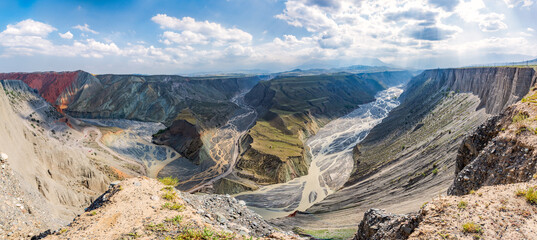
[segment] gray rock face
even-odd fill
[[[422,219],[420,213],[415,213],[400,215],[391,214],[379,209],[369,209],[364,215],[364,217],[359,226],[358,231],[353,239],[354,240],[373,240],[396,239],[407,239],[412,232],[417,228]]]
[[[531,180],[537,171],[537,166],[535,162],[537,158],[537,152],[534,145],[523,142],[516,138],[506,138],[498,135],[500,132],[517,112],[516,108],[510,107],[503,113],[498,116],[492,118],[484,124],[478,127],[471,135],[467,136],[460,147],[456,161],[457,168],[455,180],[448,190],[448,195],[462,195],[467,194],[472,190],[476,190],[483,186],[523,182]]]

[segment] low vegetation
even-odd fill
[[[181,223],[183,219],[183,216],[179,215],[176,216],[172,218],[165,219],[166,222],[169,222],[175,225],[177,225]]]
[[[537,204],[537,191],[532,187],[525,190],[520,190],[520,189],[515,192],[515,195],[521,197],[525,197],[526,201],[531,204]]]
[[[468,222],[462,225],[462,231],[465,233],[481,233],[482,231],[482,230],[481,226],[473,222]]]
[[[176,203],[172,203],[168,202],[164,204],[163,203],[162,208],[165,209],[172,210],[182,212],[180,211],[184,211],[185,207],[184,205]]]
[[[165,185],[169,186],[173,186],[173,187],[178,185],[179,180],[176,178],[170,176],[168,177],[160,178],[159,181]]]

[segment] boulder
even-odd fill
[[[393,239],[407,239],[421,221],[422,217],[420,213],[414,213],[397,215],[388,213],[384,210],[378,209],[370,209],[364,213],[364,217],[359,226],[358,231],[353,239],[354,240],[370,240]]]

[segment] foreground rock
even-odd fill
[[[438,197],[425,204],[419,212],[406,215],[398,215],[388,214],[381,210],[372,209],[367,212],[354,239],[482,239],[533,239],[537,234],[537,207],[527,200],[526,195],[530,189],[535,188],[537,181],[532,181],[525,183],[491,186],[484,187],[477,191],[464,196],[446,196]],[[411,234],[407,234],[410,230]]]
[[[397,215],[386,213],[386,211],[378,209],[370,209],[364,214],[364,218],[359,226],[359,230],[353,240],[370,240],[393,239],[407,239],[409,236],[419,224],[421,220],[421,215],[418,213]]]
[[[466,194],[483,186],[522,182],[531,180],[537,171],[535,146],[537,146],[537,123],[536,119],[537,115],[537,92],[534,87],[521,101],[511,106],[498,116],[492,118],[467,137],[461,145],[456,161],[457,167],[457,176],[447,194],[460,195]]]
[[[472,194],[459,197],[455,196],[440,197],[435,199],[426,205],[422,210],[424,214],[423,219],[418,228],[412,234],[409,239],[534,239],[537,234],[537,207],[526,200],[525,196],[516,196],[535,186],[537,182],[531,181],[527,183],[512,184],[484,187]]]
[[[85,213],[76,218],[70,225],[57,231],[53,234],[45,237],[45,239],[117,239],[121,238],[130,239],[163,239],[167,238],[190,239],[247,239],[251,237],[265,239],[300,239],[295,234],[279,232],[265,221],[258,215],[246,208],[245,204],[229,196],[211,195],[192,195],[180,192],[153,179],[141,177],[125,180],[121,182],[113,183],[108,191],[100,197],[87,209]]]

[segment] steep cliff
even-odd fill
[[[308,151],[303,144],[306,138],[316,133],[318,129],[333,119],[344,115],[355,109],[357,105],[373,101],[377,92],[392,86],[404,83],[412,76],[409,72],[403,71],[401,72],[387,72],[360,74],[350,74],[344,73],[295,77],[279,77],[270,81],[260,82],[245,96],[245,100],[256,109],[260,116],[249,132],[243,143],[243,153],[236,166],[236,172],[237,176],[251,180],[259,184],[269,184],[285,182],[297,177],[307,174],[310,161],[308,155]]]
[[[37,90],[32,89],[21,81],[11,80],[1,80],[0,85],[0,151],[10,156],[6,163],[2,163],[2,193],[0,197],[1,205],[8,207],[0,209],[2,216],[0,238],[4,239],[7,234],[14,238],[25,237],[29,234],[67,224],[72,218],[78,214],[106,188],[109,182],[120,178],[118,172],[131,175],[137,174],[124,167],[125,163],[118,162],[111,156],[106,155],[101,151],[84,145],[83,135],[67,127],[60,119],[61,115],[51,105],[38,95]],[[20,212],[11,214],[10,207]]]
[[[535,162],[537,158],[536,144],[537,140],[537,117],[537,93],[536,88],[532,88],[531,92],[519,102],[511,106],[499,115],[492,118],[467,137],[460,146],[456,160],[456,177],[447,193],[453,195],[462,195],[478,189],[482,186],[523,182],[534,179],[537,169]]]

